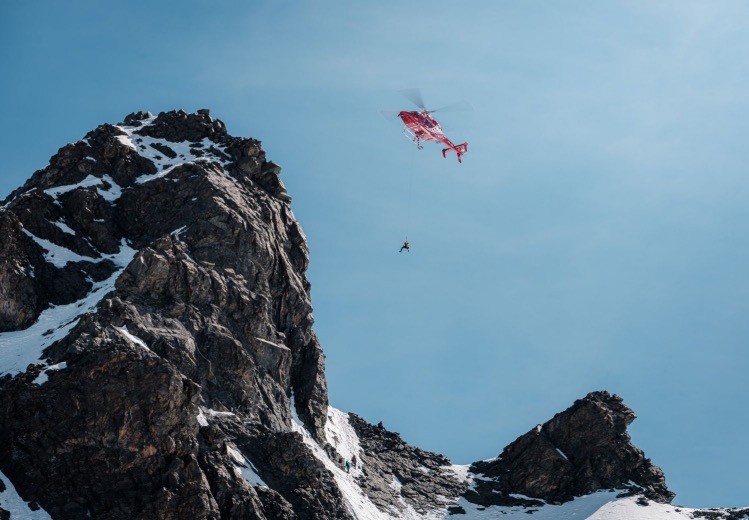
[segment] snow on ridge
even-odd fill
[[[358,437],[355,431],[349,422],[348,414],[329,406],[325,429],[326,441],[335,448],[338,453],[348,461],[352,461],[353,456],[356,456],[359,461],[361,459],[360,454],[361,449]]]
[[[84,314],[94,312],[100,301],[114,289],[115,282],[137,252],[129,246],[123,238],[119,253],[104,257],[113,261],[118,268],[109,278],[94,284],[88,294],[82,299],[72,303],[59,306],[51,305],[40,314],[36,322],[26,329],[0,333],[0,376],[6,374],[14,376],[25,371],[30,363],[43,363],[40,359],[45,348],[68,335]]]
[[[22,519],[27,520],[51,520],[51,516],[47,512],[40,508],[35,511],[20,497],[11,481],[0,471],[0,480],[5,486],[5,491],[0,492],[0,508],[10,513],[10,520]]]
[[[331,472],[339,489],[342,493],[345,504],[356,520],[390,520],[394,517],[379,510],[369,499],[353,479],[351,474],[347,474],[344,469],[340,467],[330,459],[325,451],[317,443],[306,429],[296,413],[295,401],[292,393],[290,405],[292,417],[292,430],[301,434],[304,442],[310,449],[315,457]],[[329,406],[329,411],[336,410]],[[328,432],[326,426],[326,438]]]
[[[304,442],[312,452],[315,457],[323,463],[333,476],[349,511],[356,520],[436,520],[445,516],[446,508],[438,509],[425,514],[420,514],[403,500],[404,509],[399,511],[393,507],[386,512],[377,508],[371,501],[355,480],[356,473],[361,471],[360,467],[351,469],[351,473],[346,473],[345,468],[332,461],[324,450],[313,438],[297,415],[294,397],[292,393],[290,405],[292,417],[292,430],[301,434]],[[332,439],[336,443],[332,444],[343,457],[350,460],[352,455],[360,452],[358,437],[348,421],[348,415],[330,406],[328,410],[328,419],[325,430],[326,440],[330,443]],[[359,466],[362,458],[357,457]]]
[[[605,504],[587,518],[590,520],[620,520],[624,519],[637,520],[692,520],[695,509],[681,507],[650,501],[647,506],[643,506],[637,503],[638,497],[634,496],[611,501]]]
[[[144,126],[137,126],[117,125],[116,127],[127,134],[117,136],[118,141],[123,145],[131,148],[142,157],[149,160],[156,166],[157,172],[153,174],[145,174],[136,179],[137,183],[142,184],[166,176],[175,168],[181,165],[202,161],[218,162],[224,168],[231,162],[208,149],[212,147],[225,154],[225,149],[207,137],[198,142],[185,141],[181,142],[173,142],[166,139],[150,137],[136,133]],[[164,147],[174,151],[175,157],[171,158],[158,149]],[[202,156],[194,153],[190,148],[201,149]],[[153,122],[154,118],[147,120],[147,126]]]
[[[529,520],[578,520],[591,519],[595,518],[599,520],[622,520],[628,518],[632,520],[665,520],[665,517],[656,517],[632,515],[628,517],[624,516],[617,517],[595,516],[600,509],[610,503],[617,500],[617,496],[621,491],[602,491],[579,497],[560,505],[552,505],[548,504],[537,507],[509,506],[492,506],[486,507],[471,503],[464,498],[458,500],[457,505],[463,508],[466,513],[459,516],[460,520]],[[679,517],[667,516],[671,520],[679,520]],[[644,510],[649,510],[647,507],[637,506]]]

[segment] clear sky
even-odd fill
[[[747,173],[749,106],[749,6],[745,1],[599,1],[479,0],[471,2],[335,1],[41,1],[0,3],[0,105],[2,109],[0,199],[17,187],[62,146],[104,122],[120,122],[130,111],[210,108],[234,135],[259,138],[294,198],[292,207],[309,237],[315,327],[326,354],[331,404],[401,433],[413,445],[447,454],[456,464],[496,456],[505,445],[590,391],[603,389],[620,394],[639,416],[630,429],[635,443],[663,470],[679,504],[696,507],[749,506],[749,393],[747,389],[749,330],[749,179]],[[385,121],[377,111],[412,108],[396,91],[419,86],[431,108],[467,99],[474,112],[437,114],[451,140],[470,143],[462,165],[431,142],[420,152],[401,135],[398,121]],[[412,252],[397,253],[407,234]]]

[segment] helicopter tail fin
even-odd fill
[[[458,160],[461,164],[462,162],[461,158],[463,154],[467,153],[467,148],[468,144],[467,142],[453,147],[446,148],[442,150],[443,155],[446,159],[446,153],[449,151],[455,151],[457,154]]]

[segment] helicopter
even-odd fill
[[[470,105],[464,102],[452,105],[435,110],[428,110],[425,106],[420,91],[416,89],[405,89],[400,92],[419,108],[419,111],[403,111],[397,112],[397,116],[404,122],[403,134],[416,145],[418,149],[423,149],[423,142],[432,140],[441,143],[447,147],[442,150],[443,157],[446,157],[447,152],[454,151],[457,155],[458,161],[462,163],[461,156],[467,152],[468,142],[456,145],[445,136],[441,126],[431,114],[440,111],[447,111],[470,110]],[[387,118],[388,112],[382,112]]]

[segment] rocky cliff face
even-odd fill
[[[308,454],[295,453],[294,463],[309,466],[310,476],[284,497],[267,489],[261,494],[234,473],[247,462],[230,457],[239,439],[258,447],[253,463],[275,470],[271,447],[290,434],[292,395],[298,414],[315,439],[322,440],[328,404],[322,352],[314,333],[306,270],[309,256],[303,233],[293,215],[276,165],[267,161],[258,141],[231,137],[221,122],[201,113],[130,114],[121,125],[104,125],[62,149],[20,189],[11,194],[0,214],[0,331],[27,330],[20,335],[5,334],[0,371],[5,372],[0,388],[0,467],[23,496],[40,504],[55,517],[174,518],[265,517],[268,511],[305,510],[308,502],[324,504],[338,517],[348,517],[339,493],[318,471],[319,462]]]
[[[609,488],[666,503],[672,499],[660,471],[632,444],[625,430],[635,414],[617,397],[595,392],[509,445],[497,459],[456,467],[443,456],[408,446],[399,435],[328,407],[323,354],[313,330],[306,240],[288,205],[291,200],[279,178],[280,168],[267,160],[258,140],[230,137],[223,124],[204,111],[130,114],[118,125],[104,125],[62,149],[22,187],[10,194],[0,210],[0,519],[11,517],[10,494],[28,509],[12,518],[191,519],[417,519],[496,508],[534,508]]]

